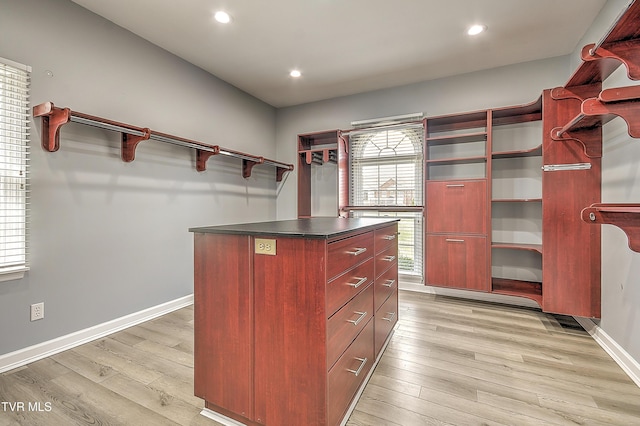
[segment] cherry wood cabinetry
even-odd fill
[[[486,232],[490,229],[488,202],[490,188],[487,184],[491,169],[491,131],[490,110],[463,114],[429,118],[426,122],[427,169],[426,196],[426,264],[425,284],[465,289],[489,291],[488,257],[489,245]]]
[[[194,228],[195,284],[195,394],[205,400],[205,416],[215,413],[248,425],[337,425],[341,422],[380,354],[397,320],[397,219],[310,218],[286,221]]]

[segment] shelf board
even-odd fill
[[[542,145],[533,148],[522,150],[505,151],[495,152],[492,153],[492,158],[496,159],[511,158],[533,157],[538,156],[542,156]]]
[[[529,298],[537,302],[542,307],[542,283],[538,282],[492,277],[492,293]]]
[[[511,124],[522,123],[542,120],[542,97],[540,97],[535,101],[526,105],[511,107],[496,109],[492,110],[492,122],[494,126],[508,125]]]
[[[584,222],[592,224],[606,224],[613,225],[621,229],[627,235],[629,248],[636,252],[640,252],[640,204],[624,203],[614,204],[596,203],[582,210],[581,214],[581,218]]]
[[[428,145],[440,145],[462,143],[467,143],[485,141],[487,140],[487,132],[473,132],[475,133],[458,134],[454,135],[450,135],[435,137],[427,137],[426,141]]]
[[[490,201],[497,203],[513,203],[528,202],[542,202],[542,198],[507,198],[503,199],[493,199]]]
[[[487,158],[486,156],[476,156],[472,157],[458,157],[454,158],[434,159],[426,160],[427,165],[439,164],[444,165],[456,164],[469,163],[477,163],[486,162]]]
[[[523,250],[536,252],[542,254],[543,249],[541,244],[517,243],[512,243],[492,242],[491,248],[502,249]]]
[[[485,110],[460,114],[455,114],[429,118],[427,120],[427,128],[428,134],[433,134],[433,133],[476,128],[487,128],[487,111]]]

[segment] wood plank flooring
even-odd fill
[[[557,318],[535,310],[401,291],[399,324],[389,345],[347,424],[351,426],[374,425],[567,425],[640,425],[640,390],[602,349],[571,319]],[[199,414],[204,402],[193,396],[193,307],[188,307],[156,319],[0,375],[0,402],[13,403],[0,405],[0,425],[219,425]],[[15,406],[18,401],[26,404],[22,410]]]

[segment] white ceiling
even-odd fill
[[[276,107],[281,107],[401,85],[571,53],[607,0],[107,0],[72,0],[75,2],[260,99]],[[485,24],[489,30],[474,39],[465,34],[466,27],[476,23]],[[223,8],[233,17],[230,24],[222,25],[213,20],[213,12]],[[304,75],[296,80],[287,75],[292,68],[299,68]]]

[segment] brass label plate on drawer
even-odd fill
[[[255,254],[276,255],[276,239],[267,239],[255,238]]]

